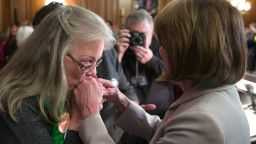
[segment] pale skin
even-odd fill
[[[149,24],[147,20],[143,20],[143,21],[137,23],[129,26],[127,29],[120,30],[118,36],[117,40],[118,58],[119,62],[121,62],[124,54],[125,52],[129,47],[130,37],[131,37],[130,32],[133,31],[143,32],[144,33],[146,38],[144,46],[135,46],[131,47],[135,55],[137,60],[142,64],[145,64],[151,60],[153,56],[153,54],[150,48],[148,47],[150,46],[153,33],[153,27]]]
[[[64,61],[66,72],[69,88],[73,91],[72,104],[71,118],[68,130],[79,130],[79,121],[84,119],[92,115],[99,113],[100,109],[102,108],[102,104],[103,88],[102,84],[98,82],[96,69],[96,65],[89,70],[81,71],[80,67],[72,61],[71,57],[65,56]],[[101,58],[103,52],[104,46],[104,40],[100,38],[99,39],[88,43],[78,43],[74,44],[74,46],[71,50],[70,54],[77,60],[81,63],[84,64],[89,62],[94,63]]]
[[[116,106],[119,112],[123,112],[128,106],[130,102],[137,103],[132,101],[125,96],[118,88],[111,83],[111,81],[103,79],[98,79],[100,83],[104,86],[104,97],[109,101],[110,101],[117,105]],[[143,109],[148,110],[153,110],[157,107],[153,104],[148,104],[146,105],[140,105]]]

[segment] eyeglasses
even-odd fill
[[[89,62],[85,62],[85,64],[84,64],[80,62],[76,59],[70,54],[67,54],[68,58],[69,56],[73,62],[73,63],[77,64],[82,72],[82,73],[87,72],[95,67],[99,66],[99,65],[102,61],[102,59],[101,58],[97,60],[94,64],[88,61]]]

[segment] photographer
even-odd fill
[[[159,50],[159,46],[156,39],[153,35],[153,26],[154,26],[152,17],[144,10],[140,10],[132,13],[128,15],[125,21],[125,29],[121,30],[118,35],[117,41],[117,45],[118,57],[119,61],[122,65],[125,74],[127,78],[133,85],[136,89],[136,91],[142,104],[146,103],[146,97],[152,82],[156,78],[161,74],[164,69],[164,64],[160,57]]]
[[[118,34],[116,47],[117,49],[119,62],[121,63],[125,74],[130,83],[134,86],[140,102],[140,104],[148,104],[148,97],[150,96],[149,92],[151,88],[151,84],[153,84],[155,79],[161,74],[164,69],[164,64],[160,57],[159,50],[160,47],[156,39],[153,35],[153,31],[154,24],[151,15],[144,10],[140,10],[132,13],[128,15],[125,21],[125,29],[120,30]],[[164,96],[159,97],[163,103],[166,102],[168,103],[166,107],[162,111],[162,107],[155,103],[155,101],[151,101],[149,102],[157,105],[157,107],[154,111],[150,111],[151,114],[156,114],[160,116],[164,114],[169,104],[169,94],[164,94]],[[134,136],[130,136],[129,134],[125,133],[122,138],[121,141],[122,144],[126,144],[137,143],[142,144],[147,143],[145,140]],[[160,91],[164,89],[169,91],[168,84],[162,86],[163,89],[156,89]],[[161,84],[157,84],[157,87]]]

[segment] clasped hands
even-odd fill
[[[111,83],[111,81],[99,78],[97,78],[89,76],[90,77],[87,77],[83,80],[73,89],[73,93],[71,99],[71,117],[70,122],[68,128],[70,130],[74,130],[78,131],[80,126],[80,120],[83,120],[91,116],[99,113],[103,106],[103,99],[106,99],[108,101],[113,102],[116,106],[119,112],[121,112],[125,110],[128,106],[131,101],[121,92],[120,92],[118,88]],[[152,104],[147,104],[149,105],[142,105],[140,106],[146,110],[152,110],[156,108],[156,106]]]
[[[75,112],[79,116],[81,120],[86,118],[92,115],[99,113],[103,106],[102,104],[105,98],[108,101],[112,102],[116,105],[117,109],[121,112],[125,110],[128,106],[131,101],[115,86],[111,83],[111,81],[99,78],[89,77],[88,77],[85,79],[76,86],[73,91],[74,92],[73,96],[72,107],[72,116]],[[142,105],[141,107],[145,109],[146,110],[150,110],[155,109],[155,105]]]

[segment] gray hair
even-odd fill
[[[36,96],[39,98],[38,102],[40,107],[40,111],[46,119],[51,119],[58,120],[59,118],[58,113],[62,110],[67,109],[65,105],[68,101],[68,86],[64,64],[64,57],[70,50],[75,42],[82,42],[84,43],[96,40],[102,38],[105,40],[106,48],[111,47],[114,43],[114,38],[111,31],[102,19],[94,13],[81,7],[73,6],[63,6],[48,14],[36,28],[32,34],[15,54],[5,67],[0,73],[0,111],[5,111],[7,110],[12,119],[16,121],[16,114],[21,109],[22,101],[26,98]],[[48,106],[46,111],[45,107],[46,102]]]
[[[153,18],[152,17],[148,12],[143,9],[139,9],[141,10],[138,10],[129,14],[126,18],[125,23],[125,28],[127,28],[132,25],[135,24],[139,23],[145,20],[147,20],[151,27],[153,28],[154,26]]]

